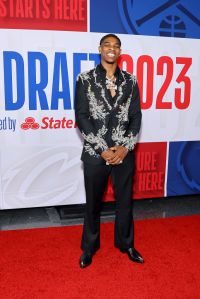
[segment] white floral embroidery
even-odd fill
[[[134,87],[135,86],[137,82],[137,79],[135,75],[131,75],[131,78],[133,82]]]
[[[80,77],[82,81],[85,80],[89,80],[90,78],[89,71],[86,71],[82,73],[77,77],[79,78]]]
[[[88,154],[97,158],[101,157],[99,156],[101,155],[97,154],[90,144],[89,145],[88,143],[84,145],[85,152],[89,153]]]
[[[138,138],[138,134],[134,136],[133,133],[131,133],[126,137],[124,137],[124,140],[122,144],[124,146],[130,150],[133,150],[137,142]]]
[[[105,141],[102,136],[105,135],[108,129],[103,125],[103,127],[101,129],[100,128],[95,136],[93,132],[92,132],[86,135],[83,131],[82,134],[85,140],[91,144],[92,144],[96,145],[94,147],[95,150],[99,149],[104,150],[108,149],[108,147]]]
[[[131,100],[131,96],[129,96],[129,97],[126,103],[125,103],[121,105],[119,105],[119,111],[117,115],[116,116],[119,120],[119,122],[126,121],[128,121],[128,114]]]
[[[124,138],[125,130],[123,130],[122,126],[118,125],[115,129],[114,127],[112,131],[112,135],[111,137],[113,141],[114,141],[116,145],[119,145],[123,143]]]
[[[96,81],[97,77],[97,74],[94,70],[93,74],[95,82],[95,85],[99,87],[101,91],[101,95],[103,99],[107,105],[109,110],[113,109],[112,108],[107,99],[106,98],[105,89],[102,85],[101,83]]]
[[[115,102],[114,107],[116,107],[117,106],[119,101],[122,97],[123,95],[123,91],[122,87],[126,84],[126,80],[124,78],[124,80],[120,86],[118,88],[119,94]]]
[[[88,91],[87,95],[89,99],[89,108],[91,116],[95,119],[100,119],[104,121],[106,117],[109,113],[110,112],[106,112],[106,110],[102,101],[98,103],[96,98],[94,92],[91,91],[91,87],[90,83],[88,87]]]
[[[117,127],[112,130],[112,140],[114,141],[116,145],[120,145],[124,146],[130,150],[133,150],[135,145],[137,142],[138,138],[138,134],[135,136],[131,133],[124,137],[124,135],[126,131],[124,130],[123,130],[122,126],[118,125]]]
[[[137,77],[134,75],[128,72],[125,72],[130,75],[129,80],[132,81],[134,86],[136,85],[137,81]]]

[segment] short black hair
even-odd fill
[[[110,37],[113,37],[117,39],[119,43],[119,44],[121,48],[121,41],[117,35],[113,34],[108,34],[104,36],[103,36],[100,41],[100,46],[104,41],[104,40]]]

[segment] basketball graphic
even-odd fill
[[[181,19],[180,17],[171,15],[169,16],[168,16],[163,20],[162,21],[159,28],[159,34],[160,36],[175,37],[185,37],[186,35],[186,28],[185,24]]]

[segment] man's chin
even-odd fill
[[[106,60],[106,63],[111,64],[115,64],[116,62],[117,61],[112,61]]]

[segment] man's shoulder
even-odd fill
[[[77,80],[81,79],[82,80],[87,80],[92,78],[94,74],[95,70],[95,68],[92,69],[88,71],[85,71],[81,73],[77,76]]]
[[[122,76],[127,80],[132,82],[134,86],[135,84],[136,86],[137,81],[137,77],[134,75],[126,71],[122,70],[121,69]]]

